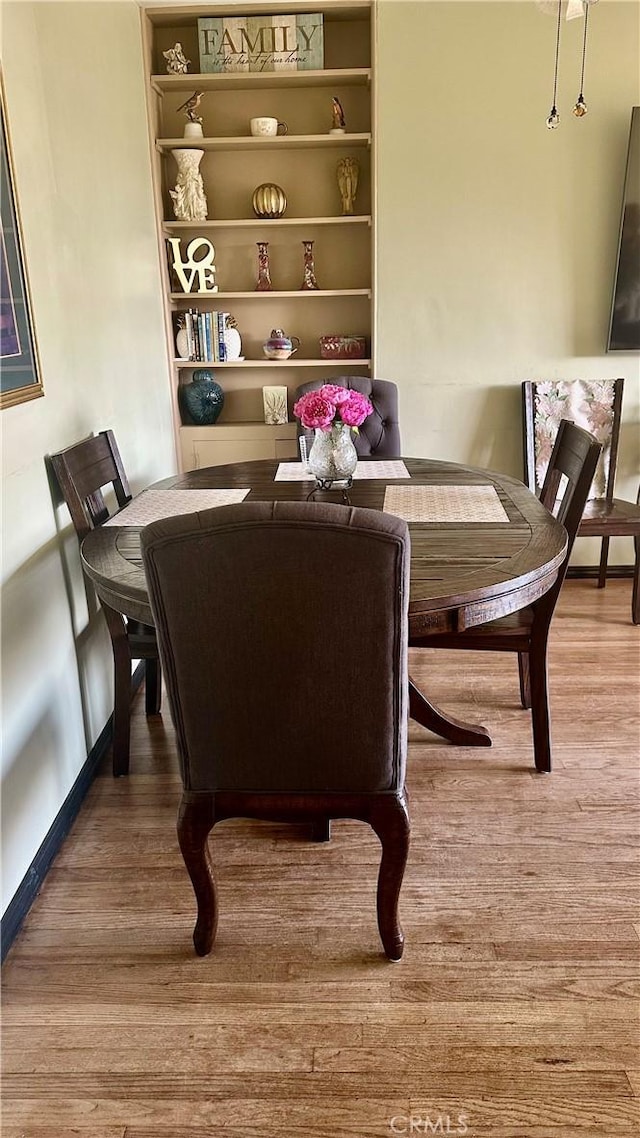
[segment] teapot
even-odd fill
[[[264,354],[268,359],[279,360],[286,360],[296,351],[300,345],[300,339],[294,336],[290,338],[286,336],[285,332],[280,329],[275,329],[271,331],[270,338],[263,343],[263,350]]]

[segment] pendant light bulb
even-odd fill
[[[554,105],[549,116],[546,121],[547,128],[552,130],[557,128],[560,122],[560,118],[559,114],[555,105]]]
[[[588,108],[585,102],[584,98],[582,94],[580,94],[576,103],[573,109],[573,114],[578,118],[582,117],[588,113]]]

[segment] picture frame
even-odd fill
[[[0,72],[0,254],[0,408],[4,409],[44,395],[37,349],[17,198],[7,120],[3,79]]]
[[[288,422],[288,390],[286,386],[263,386],[262,391],[263,396],[264,418],[265,423],[269,425],[280,425]]]
[[[640,352],[640,116],[640,105],[632,108],[617,255],[616,273],[611,308],[607,352]]]

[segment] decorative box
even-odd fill
[[[322,336],[319,341],[321,358],[329,360],[346,360],[365,359],[367,354],[366,338],[362,336],[336,334]]]

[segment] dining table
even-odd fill
[[[236,501],[303,501],[309,499],[381,510],[403,517],[408,523],[411,542],[409,625],[411,639],[419,636],[427,648],[429,634],[459,631],[497,619],[535,602],[553,585],[566,554],[567,536],[564,528],[520,480],[505,474],[439,460],[406,458],[359,460],[352,486],[318,490],[302,463],[267,460],[241,462],[194,470],[166,478],[149,487],[84,538],[81,548],[82,565],[102,603],[137,621],[154,625],[140,549],[140,534],[144,525],[157,518],[201,510]],[[424,727],[457,745],[490,746],[492,738],[484,727],[459,721],[446,713],[409,677],[409,714]]]

